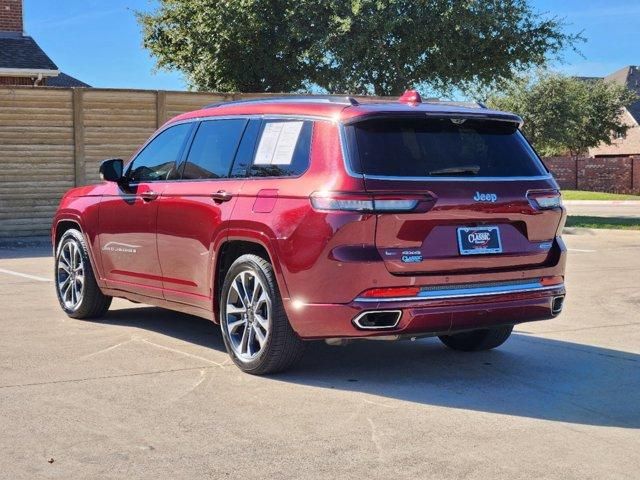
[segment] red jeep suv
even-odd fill
[[[125,166],[120,159],[105,160],[99,168],[105,183],[73,189],[65,195],[53,222],[56,292],[63,310],[72,318],[98,317],[106,313],[113,296],[201,316],[220,324],[228,354],[243,371],[260,374],[285,370],[300,358],[306,339],[338,340],[377,337],[392,339],[437,336],[450,348],[466,351],[493,349],[505,342],[516,323],[553,318],[563,309],[566,249],[560,236],[565,217],[558,186],[519,130],[520,117],[476,106],[442,102],[422,102],[417,92],[408,92],[398,101],[361,102],[349,97],[299,97],[261,99],[212,105],[171,119],[150,138]]]

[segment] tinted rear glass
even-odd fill
[[[546,173],[537,157],[515,125],[493,121],[437,119],[397,119],[373,119],[360,122],[348,128],[354,153],[351,157],[353,171],[369,175],[411,177],[443,176],[492,177],[537,176]]]

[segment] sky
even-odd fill
[[[24,0],[25,29],[39,44],[61,70],[95,87],[185,90],[186,85],[181,75],[175,72],[156,71],[153,59],[142,46],[141,32],[133,12],[153,10],[157,4],[154,0]],[[640,65],[640,50],[638,44],[640,21],[640,0],[529,0],[535,11],[564,18],[569,32],[581,32],[587,41],[579,45],[580,54],[566,51],[562,63],[554,65],[554,69],[571,75],[590,76],[604,76],[627,65]]]

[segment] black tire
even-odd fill
[[[56,294],[61,307],[69,317],[79,319],[101,318],[107,311],[111,303],[112,297],[104,295],[97,284],[84,239],[80,231],[73,229],[69,229],[64,233],[59,242],[56,251],[54,274]],[[75,305],[71,305],[64,299],[60,287],[64,280],[66,273],[60,265],[67,266],[65,259],[61,259],[63,252],[67,253],[71,251],[77,252],[82,262],[82,271],[84,280],[81,290],[80,300]]]
[[[257,255],[245,254],[236,259],[226,274],[219,298],[220,322],[225,346],[234,363],[244,372],[256,375],[275,373],[289,369],[300,360],[304,350],[305,344],[293,330],[286,315],[271,264]],[[243,354],[241,345],[238,345],[239,332],[230,334],[228,325],[236,323],[238,330],[242,329],[242,345],[246,329],[253,335],[253,341],[258,342],[255,332],[251,332],[251,328],[258,329],[262,323],[250,318],[254,314],[244,313],[227,313],[227,302],[235,296],[240,299],[237,286],[238,276],[244,273],[253,281],[253,288],[250,296],[254,298],[256,289],[266,294],[269,299],[268,323],[269,330],[263,329],[266,339],[263,344],[253,343],[260,348],[253,358],[242,358],[243,355],[251,355],[250,349]],[[251,309],[244,306],[249,299],[248,289],[243,289],[247,294],[245,300],[238,303],[240,309],[244,308],[246,312],[258,308],[259,300],[253,301]],[[264,321],[264,316],[261,311],[260,318]],[[266,308],[266,301],[262,301],[263,307]],[[236,293],[231,293],[232,287]],[[255,327],[250,326],[255,322]]]
[[[488,329],[476,330],[451,335],[441,336],[439,338],[446,346],[454,350],[463,351],[480,351],[493,349],[503,344],[508,339],[512,332],[514,326],[505,326]]]

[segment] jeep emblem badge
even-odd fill
[[[477,191],[472,199],[477,202],[487,202],[494,203],[496,202],[498,197],[497,194],[493,193],[482,193]]]

